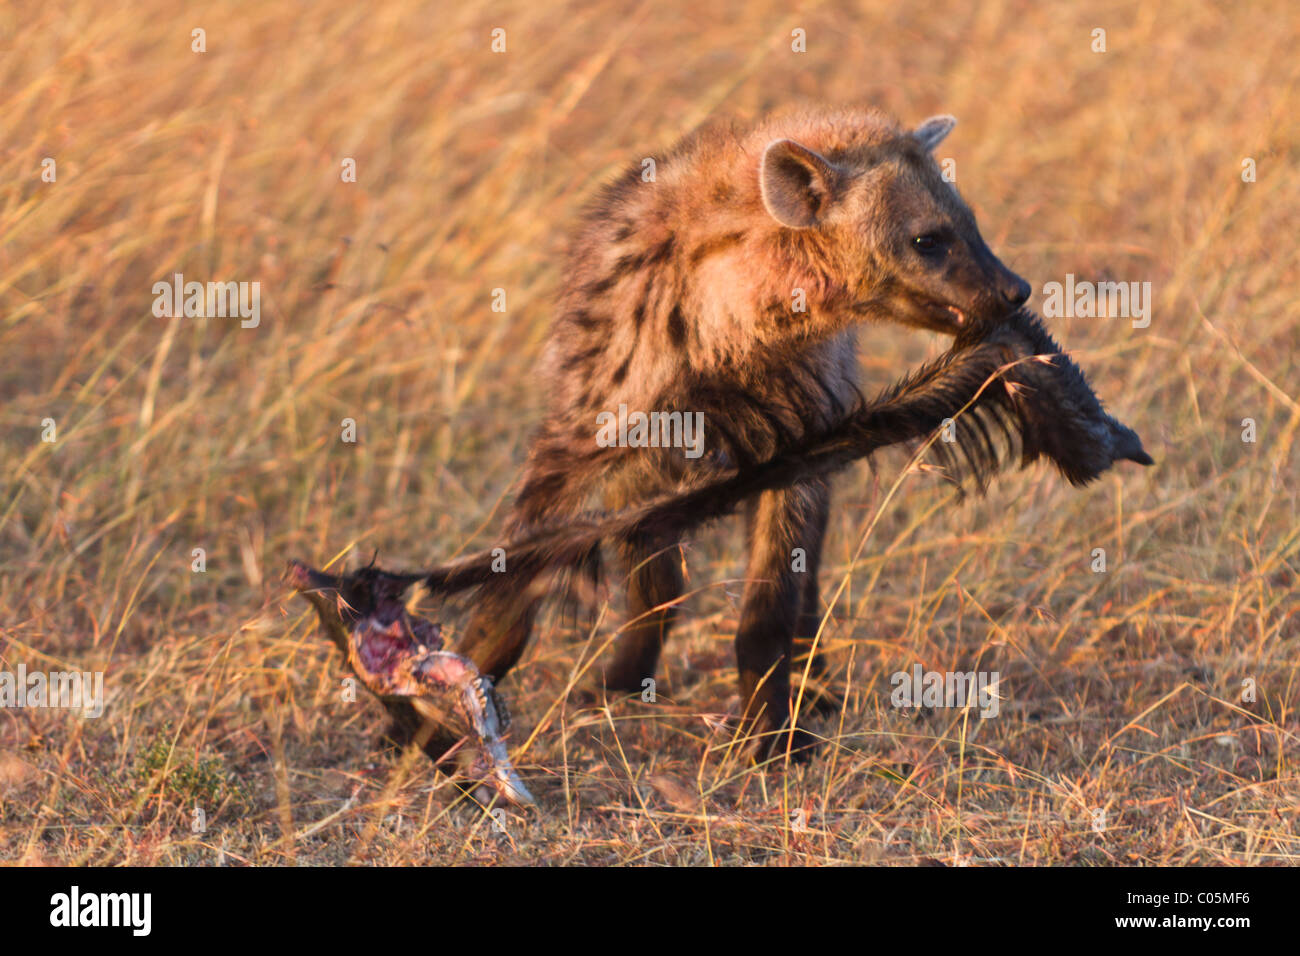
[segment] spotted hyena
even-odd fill
[[[909,131],[874,110],[842,108],[792,111],[750,125],[714,124],[688,137],[658,160],[652,180],[637,163],[604,189],[585,214],[574,238],[539,383],[550,410],[531,445],[511,524],[513,534],[572,516],[597,496],[607,508],[624,506],[772,454],[782,436],[825,427],[858,397],[857,328],[881,320],[953,335],[975,323],[994,321],[1024,303],[1031,289],[988,249],[969,210],[931,155],[955,123],[951,117],[935,116]],[[746,504],[749,548],[745,590],[735,644],[745,716],[760,749],[786,742],[778,732],[790,726],[789,674],[796,647],[812,639],[820,623],[818,564],[831,501],[828,482],[817,478],[760,494]],[[602,672],[607,688],[636,691],[654,672],[684,587],[679,541],[639,539],[620,547],[627,575],[629,620]],[[519,586],[493,589],[476,607],[459,647],[498,680],[519,659],[531,631],[541,589]],[[703,443],[693,449],[668,441],[599,441],[610,415],[702,416]]]

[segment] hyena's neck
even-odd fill
[[[571,375],[585,380],[589,394],[643,403],[687,376],[731,376],[826,338],[844,326],[850,299],[838,264],[830,261],[815,238],[777,227],[763,207],[757,184],[757,157],[734,143],[727,163],[711,166],[697,152],[665,159],[651,183],[631,174],[609,189],[586,220],[571,249],[558,320],[551,341],[551,369],[556,380]]]

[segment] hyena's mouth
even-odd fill
[[[967,327],[969,320],[966,312],[956,305],[936,299],[925,299],[920,303],[920,308],[926,318],[926,324],[934,330],[954,334]]]
[[[968,312],[962,308],[949,302],[924,294],[917,290],[903,287],[891,295],[872,298],[851,306],[852,311],[863,318],[886,319],[917,328],[951,335],[955,335],[970,328],[971,324]]]

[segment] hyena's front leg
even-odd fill
[[[788,736],[790,712],[790,675],[795,631],[799,628],[807,571],[797,571],[796,547],[819,560],[828,504],[827,487],[821,482],[804,482],[791,487],[763,493],[752,508],[749,521],[749,559],[740,622],[735,642],[745,729],[754,736],[753,751],[758,756],[783,753],[788,743],[793,753],[805,758],[816,739],[801,729],[794,730],[793,740]]]
[[[820,713],[834,713],[840,709],[842,702],[824,684],[828,671],[824,651],[826,636],[817,641],[824,613],[820,597],[819,574],[822,548],[830,512],[830,484],[827,479],[809,480],[805,486],[808,496],[807,519],[802,540],[796,547],[802,550],[799,563],[792,557],[791,566],[803,580],[799,619],[794,636],[794,675],[797,682],[801,675],[808,655],[813,653],[809,675],[819,686],[815,689],[810,686],[804,691],[803,703]],[[812,652],[815,640],[818,650]]]
[[[663,547],[639,540],[622,544],[619,549],[624,569],[628,575],[627,604],[628,621],[615,643],[612,660],[604,667],[604,683],[609,690],[627,693],[641,692],[645,678],[654,678],[661,651],[677,615],[676,601],[681,597],[684,587],[680,548],[675,542]]]

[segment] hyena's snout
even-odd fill
[[[1004,265],[981,240],[977,244],[974,257],[980,274],[978,280],[981,286],[982,312],[1000,315],[1017,308],[1025,303],[1033,290],[1027,281]]]
[[[1006,305],[1010,308],[1017,308],[1027,301],[1031,293],[1031,287],[1027,280],[1004,268],[1004,274],[998,282],[997,289]]]
[[[1004,265],[990,252],[984,249],[984,254],[973,256],[954,283],[954,299],[957,303],[955,332],[960,335],[974,328],[984,328],[1002,323],[1030,297],[1031,287],[1027,281]]]
[[[976,234],[963,238],[955,238],[945,246],[940,239],[920,246],[920,268],[912,268],[909,278],[902,283],[910,299],[898,311],[896,317],[907,323],[951,334],[960,334],[974,326],[984,327],[1000,322],[1026,302],[1032,291],[1029,283],[1002,263]]]

